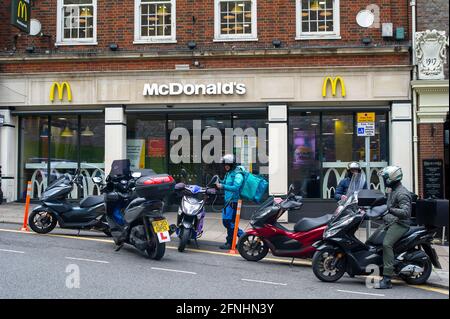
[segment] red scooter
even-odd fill
[[[278,204],[272,196],[253,214],[250,223],[252,228],[246,231],[244,235],[240,237],[237,247],[240,254],[244,259],[251,261],[258,261],[264,258],[270,249],[271,253],[275,256],[298,258],[311,258],[315,252],[315,248],[311,245],[322,238],[323,234],[328,222],[332,219],[332,215],[327,215],[316,218],[301,218],[295,225],[293,230],[289,230],[279,223],[278,220],[286,211],[299,209],[302,205],[302,196],[295,196],[291,186],[288,196]]]

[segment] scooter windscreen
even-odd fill
[[[70,180],[70,175],[68,174],[64,174],[51,183],[50,184],[46,189],[45,191],[47,191],[62,185],[63,184],[68,184]]]

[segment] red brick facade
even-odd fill
[[[281,67],[304,66],[363,65],[408,65],[410,61],[408,52],[372,55],[370,48],[379,48],[409,45],[410,21],[408,0],[374,0],[369,3],[380,6],[380,22],[392,22],[395,27],[404,27],[406,39],[402,42],[381,38],[381,28],[362,28],[357,25],[355,17],[360,10],[365,9],[369,2],[361,0],[349,1],[340,0],[340,33],[342,38],[338,40],[296,40],[296,0],[257,1],[257,27],[258,41],[239,42],[214,42],[214,0],[176,0],[176,7],[176,44],[133,44],[134,36],[134,0],[97,0],[97,45],[55,47],[57,19],[57,0],[32,1],[32,17],[39,20],[42,25],[42,32],[52,38],[26,36],[22,34],[14,40],[19,31],[9,24],[10,16],[10,0],[0,2],[0,58],[0,72],[42,72],[73,71],[76,64],[76,70],[123,70],[174,69],[175,64],[192,62],[191,58],[170,59],[166,58],[154,58],[150,59],[132,58],[109,61],[96,58],[101,55],[121,57],[127,53],[156,53],[173,52],[189,57],[191,52],[186,43],[194,40],[197,44],[196,52],[213,52],[214,57],[198,58],[203,68]],[[279,39],[282,43],[280,50],[323,48],[330,50],[357,48],[367,50],[367,54],[328,55],[320,56],[297,54],[276,55],[272,54],[255,57],[228,56],[229,51],[242,52],[276,52],[272,44],[273,39]],[[84,60],[71,63],[46,59],[45,63],[34,61],[34,57],[63,57],[69,54],[92,58],[88,61]],[[12,58],[25,57],[32,59],[20,63],[21,68],[4,59],[8,56]],[[365,37],[372,37],[372,42],[366,49],[360,40]],[[119,47],[119,52],[111,52],[108,46],[115,42]],[[37,50],[32,54],[24,53],[27,46],[34,46]]]

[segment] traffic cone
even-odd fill
[[[25,209],[24,216],[23,226],[21,229],[21,231],[29,231],[28,225],[28,221],[29,209],[30,199],[32,187],[32,182],[30,181],[28,181],[27,186],[27,192]]]
[[[235,222],[233,238],[231,249],[229,251],[230,254],[238,254],[238,251],[236,250],[237,238],[239,227],[240,217],[242,202],[242,200],[239,200],[237,205],[237,209]]]

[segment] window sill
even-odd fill
[[[98,42],[57,42],[56,41],[55,46],[75,46],[92,45],[98,45]]]
[[[312,36],[305,35],[301,35],[303,36],[298,36],[294,39],[297,40],[339,40],[343,38],[339,35],[310,35]]]
[[[258,41],[258,38],[215,38],[214,37],[213,42],[247,42],[254,41],[254,42]]]
[[[177,40],[169,39],[160,39],[156,40],[135,40],[134,39],[133,44],[170,44],[177,43]]]

